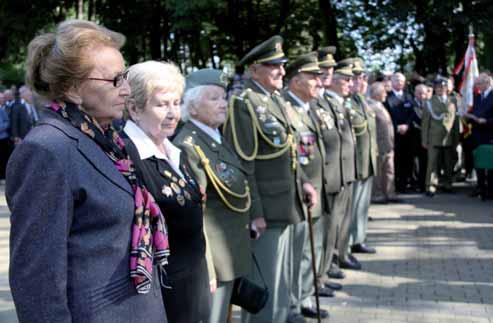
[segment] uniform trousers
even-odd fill
[[[439,178],[442,178],[444,187],[448,188],[452,188],[452,179],[453,173],[455,148],[451,146],[430,146],[428,149],[428,156],[427,171],[426,182],[427,190],[431,192],[435,192],[438,185],[439,176],[440,176],[440,171],[443,170],[443,175]]]
[[[326,273],[330,268],[336,249],[336,243],[340,235],[342,223],[348,203],[352,194],[352,191],[343,186],[340,192],[333,194],[328,194],[327,197],[328,209],[330,213],[322,218],[324,230],[324,239],[323,252],[318,274],[318,282],[326,282]]]
[[[351,226],[350,233],[350,241],[349,246],[357,244],[361,244],[365,242],[368,223],[368,216],[369,208],[371,200],[371,192],[373,180],[373,175],[365,179],[356,181],[353,188],[353,198],[352,202],[353,222]]]
[[[314,307],[315,305],[312,300],[312,296],[315,294],[314,282],[315,277],[313,272],[312,263],[312,259],[310,239],[308,222],[304,222],[304,225],[297,225],[294,243],[302,244],[303,245],[300,264],[300,268],[297,280],[294,285],[293,290],[297,293],[294,299],[296,307],[292,312],[298,312],[303,307]],[[313,227],[314,245],[316,269],[320,268],[321,262],[324,252],[323,248],[328,214],[325,214],[317,218],[313,219]]]
[[[284,323],[290,311],[291,297],[291,289],[293,285],[293,266],[301,261],[294,262],[293,257],[293,247],[294,249],[292,230],[293,225],[280,227],[270,226],[267,223],[267,230],[261,235],[259,239],[253,242],[253,250],[257,259],[259,266],[269,290],[269,298],[264,308],[258,314],[252,314],[242,310],[242,323]],[[253,263],[249,276],[253,282],[260,286],[264,285]]]
[[[386,200],[390,198],[394,198],[396,196],[395,189],[394,156],[394,152],[392,151],[385,154],[378,155],[377,162],[377,174],[374,178],[372,192],[372,200]]]
[[[343,217],[341,222],[340,231],[338,237],[336,241],[336,248],[340,259],[346,259],[348,255],[349,247],[350,231],[351,225],[353,221],[352,202],[353,190],[353,182],[344,185],[347,197],[345,198],[346,204],[342,207],[343,213]]]
[[[216,291],[212,295],[211,313],[207,322],[210,323],[220,323],[227,322],[228,312],[231,297],[234,285],[234,281],[222,282],[218,281]]]

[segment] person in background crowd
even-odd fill
[[[5,178],[5,174],[7,162],[10,155],[10,122],[9,117],[5,108],[5,98],[4,94],[0,91],[0,181],[3,181]]]
[[[59,23],[54,32],[37,35],[29,44],[26,67],[28,87],[51,101],[45,112],[45,119],[25,137],[12,154],[7,170],[6,198],[11,212],[10,255],[9,280],[19,322],[39,323],[52,322],[135,322],[142,321],[157,323],[167,322],[157,276],[157,267],[162,267],[167,262],[168,246],[164,220],[152,197],[142,185],[129,160],[121,139],[111,127],[111,120],[122,117],[125,101],[130,93],[123,58],[119,50],[125,42],[124,36],[92,22],[80,20],[69,20]]]
[[[323,250],[324,237],[323,233],[327,222],[326,206],[323,194],[323,186],[325,151],[321,139],[318,127],[314,122],[310,102],[317,97],[321,85],[319,77],[321,73],[318,64],[317,54],[312,52],[297,57],[289,63],[286,69],[287,88],[282,94],[287,103],[286,111],[293,126],[297,145],[297,154],[299,166],[316,190],[318,203],[316,207],[311,209],[314,247],[316,257],[315,262],[319,266]],[[300,313],[307,317],[317,317],[317,308],[312,300],[312,296],[315,292],[314,283],[314,275],[312,267],[312,259],[308,221],[304,221],[293,227],[293,245],[302,247],[302,252],[299,256],[299,266],[295,266],[293,271],[296,281],[293,287],[292,297],[295,301],[292,312]],[[308,214],[303,202],[301,182],[298,188],[298,197],[295,202],[296,211],[301,218],[308,219]],[[317,288],[320,297],[330,297],[334,295],[333,290],[321,285]],[[321,308],[321,317],[325,318],[329,313]]]
[[[231,143],[250,177],[249,183],[252,193],[260,198],[252,200],[251,213],[253,218],[251,228],[257,238],[253,243],[254,253],[271,294],[265,307],[257,314],[242,313],[242,321],[260,323],[285,322],[304,322],[302,314],[291,312],[291,297],[290,292],[294,283],[292,271],[295,266],[299,266],[299,259],[293,259],[293,254],[301,254],[302,246],[294,245],[292,229],[294,225],[304,220],[295,210],[295,202],[297,198],[297,181],[302,181],[303,194],[310,208],[317,203],[315,190],[302,173],[297,161],[292,126],[286,114],[285,102],[277,92],[283,87],[284,64],[287,60],[282,49],[283,38],[279,36],[273,36],[250,50],[240,61],[240,65],[247,65],[250,78],[245,83],[245,88],[241,94],[231,98],[232,108],[223,127],[225,139]],[[256,270],[252,270],[252,278],[259,286],[263,282]]]
[[[426,181],[426,194],[431,197],[436,193],[439,174],[443,169],[442,184],[442,190],[445,192],[452,192],[453,166],[453,155],[457,146],[459,138],[459,119],[456,113],[457,108],[454,100],[447,95],[447,79],[438,76],[435,82],[435,94],[431,99],[430,103],[424,111],[422,121],[422,146],[427,149],[428,155]]]
[[[377,172],[377,158],[378,152],[376,130],[375,112],[369,108],[365,96],[368,87],[367,80],[367,76],[363,60],[359,58],[353,58],[353,81],[351,91],[351,99],[350,118],[356,140],[356,180],[353,187],[352,209],[353,215],[353,222],[351,226],[350,243],[352,253],[376,253],[375,249],[365,244],[369,209],[371,198],[371,191],[374,177]]]
[[[422,121],[423,111],[428,108],[427,89],[424,84],[418,84],[414,90],[414,96],[413,107],[414,111],[411,126],[412,145],[411,145],[413,161],[413,179],[416,184],[417,190],[421,193],[425,193],[426,189],[425,181],[426,183],[427,155],[427,150],[422,145]]]
[[[206,321],[210,313],[210,293],[216,289],[216,281],[209,279],[206,260],[206,243],[203,231],[203,201],[206,193],[194,177],[191,167],[181,150],[172,144],[168,139],[175,132],[180,116],[180,105],[185,84],[184,79],[177,66],[172,63],[160,63],[153,60],[133,65],[128,69],[130,86],[132,93],[127,101],[126,107],[129,118],[123,130],[127,137],[125,141],[130,157],[135,165],[136,171],[143,179],[143,183],[154,197],[168,224],[170,255],[166,271],[160,273],[164,285],[161,289],[168,320],[177,323],[196,323]]]
[[[474,97],[472,112],[465,115],[472,124],[472,151],[482,145],[493,144],[493,94],[492,79],[487,73],[481,73],[476,79],[475,84],[480,93]],[[478,195],[483,199],[489,198],[493,197],[493,171],[475,167],[477,178],[477,188],[474,195]]]
[[[383,105],[386,99],[387,93],[382,82],[375,82],[370,87],[370,97],[368,103],[376,114],[376,128],[378,151],[378,163],[377,172],[374,180],[372,194],[372,203],[385,204],[391,202],[403,202],[396,195],[395,191],[394,172],[394,130],[390,114]]]
[[[395,132],[395,171],[396,188],[397,192],[406,193],[411,183],[411,179],[413,163],[411,147],[412,139],[411,133],[409,130],[414,112],[412,103],[413,99],[411,95],[405,90],[406,78],[402,73],[394,73],[392,76],[392,91],[388,94],[385,106],[391,115],[393,121]]]
[[[21,100],[19,102],[12,105],[10,117],[11,121],[11,138],[14,144],[18,145],[32,128],[33,128],[39,119],[39,115],[36,108],[33,104],[33,98],[32,91],[26,86],[21,86],[19,90],[20,98]]]
[[[248,275],[252,267],[252,255],[249,226],[251,201],[259,198],[251,194],[248,183],[248,176],[240,160],[229,143],[224,140],[218,128],[223,124],[227,115],[226,84],[227,76],[220,71],[213,69],[202,69],[188,75],[186,82],[186,91],[183,99],[182,118],[185,122],[173,142],[184,151],[199,186],[204,187],[207,198],[204,214],[204,224],[207,241],[207,258],[210,280],[217,280],[217,288],[212,297],[212,309],[207,322],[212,323],[227,322],[228,310],[235,279]]]

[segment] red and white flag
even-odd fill
[[[462,96],[461,106],[459,108],[459,113],[461,116],[468,112],[473,105],[474,91],[474,80],[478,77],[479,73],[475,50],[475,40],[474,36],[471,31],[469,38],[469,42],[466,51],[465,55],[459,64],[455,68],[453,72],[456,76],[463,69],[462,79],[459,85],[459,90]]]

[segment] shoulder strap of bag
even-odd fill
[[[266,283],[257,260],[255,255],[256,254],[252,253],[252,257],[254,261],[254,262],[259,274],[265,289],[268,290],[268,287]]]

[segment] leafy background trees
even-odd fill
[[[274,34],[281,34],[285,39],[285,49],[290,56],[326,45],[338,46],[337,58],[359,55],[364,57],[372,69],[404,70],[408,71],[415,70],[422,75],[439,72],[446,73],[461,59],[467,45],[468,28],[472,24],[477,38],[477,50],[481,69],[491,69],[493,65],[493,32],[489,20],[493,13],[493,0],[339,0],[258,0],[2,0],[0,4],[0,78],[7,82],[21,81],[23,63],[28,42],[39,32],[53,29],[57,23],[67,18],[82,18],[99,22],[126,35],[127,43],[123,50],[129,64],[149,59],[171,60],[177,63],[185,73],[192,69],[208,66],[225,69],[232,73],[236,63],[249,48]]]

